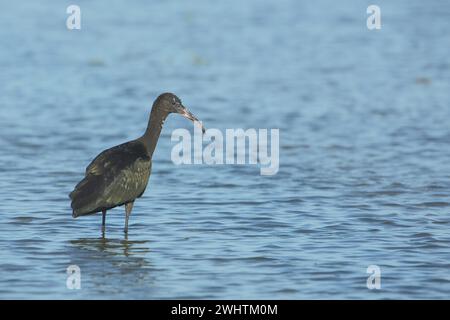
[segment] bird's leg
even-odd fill
[[[134,201],[132,202],[130,202],[125,205],[126,216],[125,221],[125,226],[124,231],[127,235],[128,231],[128,223],[129,217],[131,213],[133,207]]]
[[[105,234],[105,228],[106,214],[106,210],[102,210],[102,229],[101,227],[102,233],[102,238],[104,238]]]
[[[106,212],[106,210],[102,210],[102,227],[105,227],[106,215],[107,210]]]

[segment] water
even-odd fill
[[[412,298],[449,298],[450,286],[450,196],[450,105],[449,4],[441,1],[377,1],[382,13],[382,30],[367,31],[365,10],[373,1],[345,1],[338,6],[334,1],[228,1],[220,3],[207,1],[134,1],[128,2],[76,1],[82,12],[82,30],[69,32],[65,27],[66,7],[73,2],[48,1],[33,3],[3,2],[0,25],[0,191],[0,298],[123,299],[184,298],[313,298],[399,299]],[[280,128],[280,170],[276,176],[259,176],[259,166],[176,166],[170,161],[171,131],[178,127],[193,129],[190,123],[177,115],[168,118],[155,154],[150,184],[144,196],[135,203],[128,238],[123,236],[124,208],[116,208],[108,213],[105,238],[100,235],[101,215],[72,219],[68,194],[82,177],[86,165],[100,151],[143,134],[153,99],[163,91],[174,91],[209,128]],[[66,268],[73,263],[81,268],[81,290],[66,289]],[[368,290],[366,268],[373,263],[381,267],[381,290]]]

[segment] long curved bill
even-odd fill
[[[182,116],[195,123],[197,123],[201,126],[203,134],[204,134],[206,130],[205,129],[201,121],[195,116],[186,108],[185,107],[181,113],[180,113]]]

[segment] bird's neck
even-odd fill
[[[144,134],[141,139],[145,145],[148,153],[151,158],[156,147],[164,122],[168,115],[166,112],[162,111],[158,108],[153,107],[150,116],[147,128]]]

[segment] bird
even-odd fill
[[[113,147],[102,152],[93,159],[86,169],[84,178],[78,183],[70,194],[72,213],[73,218],[102,212],[102,228],[104,232],[107,211],[119,206],[125,205],[125,222],[124,233],[128,234],[128,223],[135,200],[143,195],[148,184],[152,166],[152,159],[164,122],[169,114],[177,113],[195,123],[199,123],[204,134],[205,130],[200,121],[186,108],[175,94],[167,92],[158,96],[152,106],[147,128],[143,135],[138,138]]]

